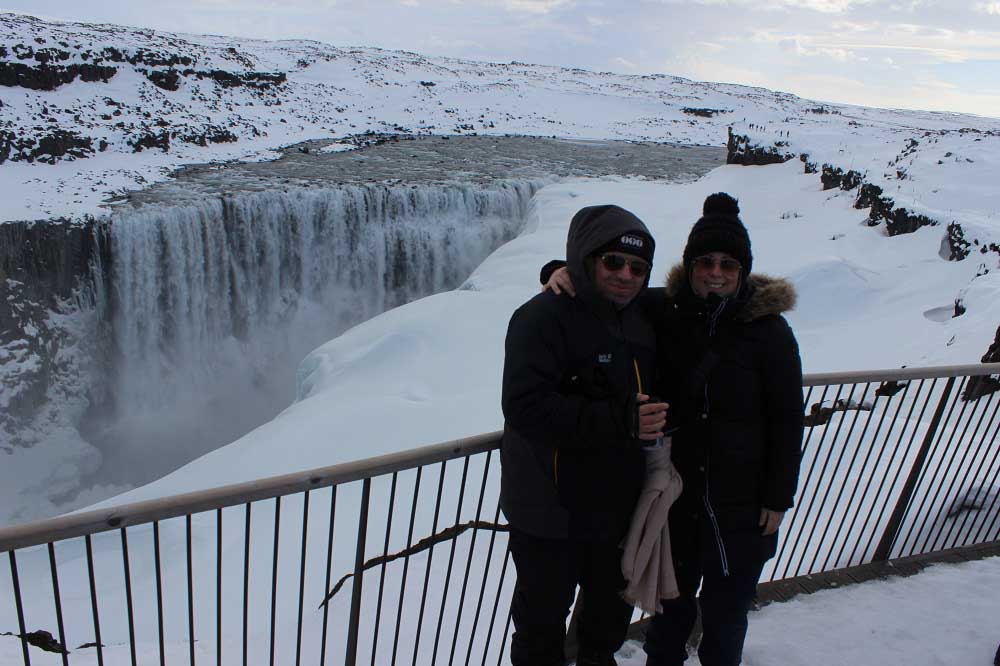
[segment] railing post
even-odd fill
[[[367,478],[363,481],[362,500],[359,519],[358,541],[353,579],[353,583],[345,666],[356,666],[361,604],[362,586],[364,570],[364,561],[371,487],[371,479]]]
[[[916,488],[917,483],[934,438],[938,429],[955,382],[955,377],[949,377],[938,405],[896,504],[888,523],[874,554],[873,562],[883,562],[888,560],[891,549],[897,538],[905,514]]]

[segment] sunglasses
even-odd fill
[[[723,273],[732,274],[739,273],[742,269],[741,264],[734,259],[728,258],[724,258],[717,260],[711,256],[705,255],[694,258],[693,263],[694,266],[705,270],[712,270],[717,264]]]
[[[650,266],[647,262],[637,259],[628,259],[618,254],[607,253],[600,255],[599,258],[603,266],[608,270],[614,272],[618,272],[628,265],[632,275],[638,277],[645,277],[650,270]]]

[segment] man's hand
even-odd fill
[[[646,441],[654,441],[658,438],[663,436],[663,431],[666,421],[666,412],[669,406],[666,402],[649,402],[650,396],[641,393],[637,395],[639,425],[638,430],[638,439]]]
[[[548,282],[541,288],[543,292],[550,289],[557,295],[561,294],[565,291],[571,298],[576,296],[575,290],[567,268],[561,267],[553,272],[549,278]]]
[[[759,524],[763,529],[763,535],[766,536],[776,533],[785,515],[785,511],[775,511],[762,507],[760,517]]]

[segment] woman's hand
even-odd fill
[[[552,273],[547,283],[542,288],[543,292],[550,289],[557,295],[561,295],[564,291],[572,297],[575,297],[575,290],[567,268],[561,267]]]

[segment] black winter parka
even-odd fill
[[[568,245],[569,268],[577,287],[578,298],[566,298],[547,292],[539,294],[513,312],[506,337],[502,397],[505,421],[501,452],[501,506],[511,526],[539,537],[618,541],[623,537],[644,479],[644,456],[634,432],[635,395],[641,387],[649,392],[656,368],[654,332],[634,301],[620,310],[597,293],[583,266],[586,257],[613,238],[632,231],[650,237],[644,226],[604,224],[598,227],[571,230]]]
[[[682,265],[677,266],[669,273],[665,290],[648,290],[641,305],[655,320],[663,395],[671,405],[671,416],[680,429],[673,435],[672,458],[684,481],[684,493],[677,504],[711,512],[722,529],[752,528],[757,526],[761,508],[783,511],[792,507],[798,479],[804,416],[801,365],[797,342],[782,313],[795,306],[795,290],[789,282],[758,274],[750,275],[748,286],[736,298],[704,300],[694,296]]]

